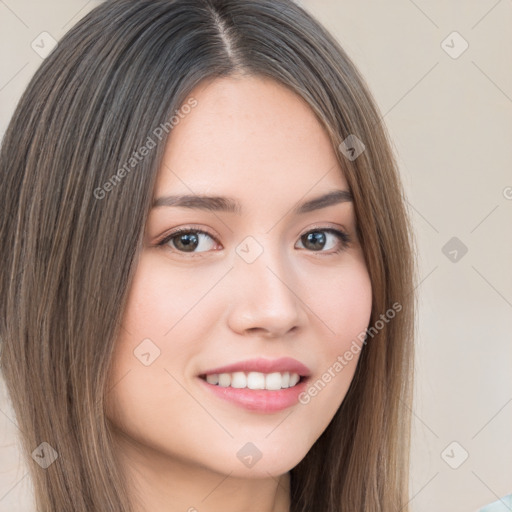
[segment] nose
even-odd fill
[[[231,275],[234,290],[228,320],[230,328],[239,334],[245,335],[249,334],[271,338],[278,338],[297,330],[304,325],[307,317],[304,304],[300,295],[300,281],[294,273],[293,268],[277,250],[272,253],[265,249],[262,254],[252,263],[248,263],[241,258],[236,258]]]

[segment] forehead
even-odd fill
[[[302,98],[279,83],[267,78],[245,76],[220,78],[200,83],[188,96],[196,100],[197,105],[182,116],[170,133],[157,183],[157,193],[204,193],[235,196],[242,202],[265,196],[267,201],[276,196],[297,200],[307,194],[334,188],[348,188],[328,135],[310,107]]]

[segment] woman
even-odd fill
[[[394,158],[375,102],[350,59],[319,23],[293,2],[264,0],[116,0],[100,5],[68,32],[32,79],[9,125],[0,154],[3,262],[0,285],[2,298],[2,367],[16,414],[30,467],[39,511],[245,511],[272,512],[408,510],[408,459],[414,305],[411,231]]]

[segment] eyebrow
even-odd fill
[[[158,198],[154,201],[152,207],[155,208],[164,206],[171,207],[179,207],[211,211],[235,213],[239,215],[242,213],[242,208],[239,202],[233,198],[220,196],[190,195],[171,195]],[[352,195],[349,190],[334,190],[327,193],[309,200],[300,204],[293,209],[292,213],[298,215],[306,213],[353,200]]]

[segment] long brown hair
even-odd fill
[[[353,197],[358,230],[373,288],[371,327],[396,303],[401,310],[365,342],[351,386],[333,420],[302,461],[291,472],[291,512],[406,511],[408,498],[408,464],[414,325],[414,251],[409,218],[393,152],[380,113],[362,77],[337,41],[307,12],[289,0],[113,0],[96,7],[60,40],[57,47],[43,62],[24,93],[8,127],[0,153],[1,269],[0,273],[2,368],[17,418],[40,512],[130,511],[125,482],[112,448],[112,436],[104,412],[111,358],[140,248],[158,171],[169,129],[154,132],[178,112],[193,88],[203,80],[237,74],[271,77],[302,97],[310,105],[329,134]],[[45,441],[59,457],[45,469],[30,454]],[[155,132],[161,134],[157,146],[131,168],[125,165]],[[348,135],[355,135],[366,148],[356,159],[341,149]]]

